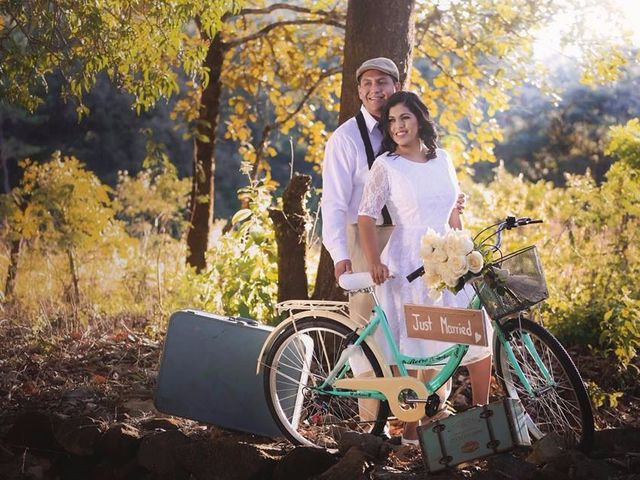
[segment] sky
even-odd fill
[[[579,49],[575,47],[561,47],[560,42],[562,32],[567,30],[567,25],[573,20],[574,15],[559,15],[553,23],[538,33],[538,40],[535,45],[534,50],[535,57],[540,61],[551,56],[562,54],[573,56],[579,56]],[[640,48],[640,0],[608,0],[619,13],[623,28],[631,33],[631,41],[635,46]],[[606,38],[618,34],[619,30],[614,25],[612,20],[604,19],[603,11],[594,11],[586,14],[586,25],[597,37]]]

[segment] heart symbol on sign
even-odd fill
[[[479,333],[475,332],[475,340],[477,344],[481,339],[482,337]]]

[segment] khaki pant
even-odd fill
[[[361,272],[369,270],[367,260],[364,251],[361,246],[359,238],[358,225],[347,225],[347,240],[353,272]],[[370,318],[374,304],[373,297],[369,294],[358,293],[349,296],[349,308],[351,320],[362,326],[366,324]],[[362,421],[370,421],[375,420],[378,409],[378,400],[366,399],[358,399],[359,411],[359,416]],[[378,226],[376,229],[379,253],[381,253],[388,241],[394,226]],[[373,371],[357,373],[356,377],[374,377]]]
[[[347,244],[352,265],[353,272],[364,272],[369,270],[368,263],[364,251],[361,246],[359,236],[358,225],[347,225]],[[360,325],[365,325],[368,321],[371,315],[374,304],[374,300],[370,294],[361,294],[350,295],[349,302],[350,319]],[[377,226],[376,231],[379,253],[381,253],[388,241],[394,227],[390,225],[388,226]]]

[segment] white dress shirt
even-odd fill
[[[329,252],[335,264],[350,257],[347,246],[347,225],[357,223],[358,211],[366,179],[369,169],[366,152],[355,117],[349,119],[336,129],[327,142],[324,158],[322,175],[323,185],[321,205],[322,215],[322,235],[323,243]],[[360,110],[364,116],[374,154],[377,155],[382,141],[382,134],[377,127],[378,121],[362,106]],[[378,225],[382,223],[382,217],[377,220]]]

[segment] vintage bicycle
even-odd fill
[[[451,378],[468,350],[468,344],[453,344],[436,355],[425,358],[413,358],[401,354],[392,336],[385,313],[377,301],[371,276],[366,272],[341,276],[340,285],[351,294],[362,293],[373,295],[375,302],[372,316],[364,327],[349,319],[347,302],[323,301],[289,301],[279,304],[280,311],[288,313],[288,318],[280,324],[266,341],[258,360],[258,371],[264,367],[264,392],[269,409],[284,435],[293,443],[335,449],[339,437],[346,431],[381,434],[390,415],[402,421],[416,421],[426,415],[431,416],[438,411],[440,399],[435,392]],[[593,438],[594,424],[590,400],[581,377],[572,360],[558,340],[539,323],[531,319],[531,307],[548,297],[544,276],[535,245],[503,256],[500,249],[504,231],[541,221],[507,216],[505,220],[485,228],[474,238],[474,243],[497,254],[481,275],[471,280],[475,293],[469,308],[484,308],[493,323],[495,373],[506,396],[520,400],[526,412],[526,424],[531,436],[537,440],[554,431],[569,445],[587,449]],[[372,335],[377,328],[382,328],[400,375],[393,375]],[[438,373],[425,383],[409,375],[407,366],[414,369],[439,367]],[[422,266],[406,278],[411,282],[425,272]]]

